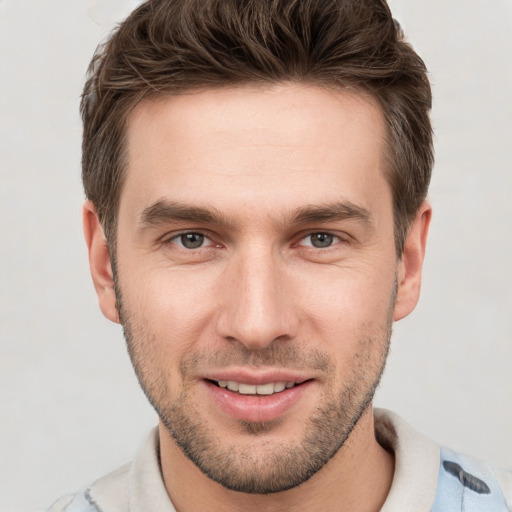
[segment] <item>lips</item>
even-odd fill
[[[266,422],[278,419],[292,410],[313,382],[301,375],[294,375],[289,372],[284,373],[280,372],[263,373],[251,375],[243,371],[226,373],[222,375],[209,376],[204,381],[208,393],[214,404],[226,415],[235,419],[250,422]]]

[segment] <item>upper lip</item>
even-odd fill
[[[254,385],[261,385],[269,383],[282,382],[290,382],[301,383],[312,378],[304,373],[288,369],[265,369],[259,370],[240,368],[238,369],[231,369],[213,370],[204,374],[203,378],[208,380],[217,381],[232,381],[245,384]]]

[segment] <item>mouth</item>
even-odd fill
[[[279,419],[290,413],[302,402],[302,398],[314,384],[314,379],[293,378],[290,374],[287,379],[284,375],[279,379],[265,378],[261,376],[259,378],[244,376],[239,380],[225,380],[220,377],[203,379],[212,402],[225,414],[232,418],[249,422],[266,422]]]

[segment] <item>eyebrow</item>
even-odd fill
[[[160,200],[152,205],[144,209],[139,216],[139,223],[142,227],[149,226],[155,226],[166,223],[179,221],[199,223],[223,225],[227,227],[231,227],[231,223],[216,209],[209,209],[201,207],[189,205],[174,201]]]
[[[343,201],[322,205],[310,205],[296,209],[291,216],[291,224],[304,224],[318,222],[332,222],[350,219],[356,220],[371,226],[373,220],[370,211],[361,206],[349,201]]]
[[[188,222],[219,225],[229,228],[233,228],[233,223],[226,218],[221,212],[214,208],[207,208],[190,205],[184,203],[162,199],[142,211],[139,217],[139,225],[143,227],[156,226],[171,222]],[[352,219],[371,226],[373,217],[368,209],[349,201],[343,201],[321,205],[309,205],[298,208],[292,212],[285,223],[291,225],[307,224],[318,222],[331,222]]]

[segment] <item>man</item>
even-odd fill
[[[88,200],[84,207],[84,226],[92,275],[103,315],[123,325],[130,356],[142,388],[161,419],[134,462],[98,480],[84,491],[61,499],[49,509],[72,511],[210,511],[261,510],[384,511],[506,510],[512,506],[512,477],[437,446],[416,433],[392,413],[372,410],[372,400],[385,364],[393,322],[407,316],[417,304],[431,208],[426,199],[433,159],[429,112],[432,98],[424,64],[405,41],[383,0],[162,0],[143,3],[119,28],[94,56],[83,98],[83,179]]]

